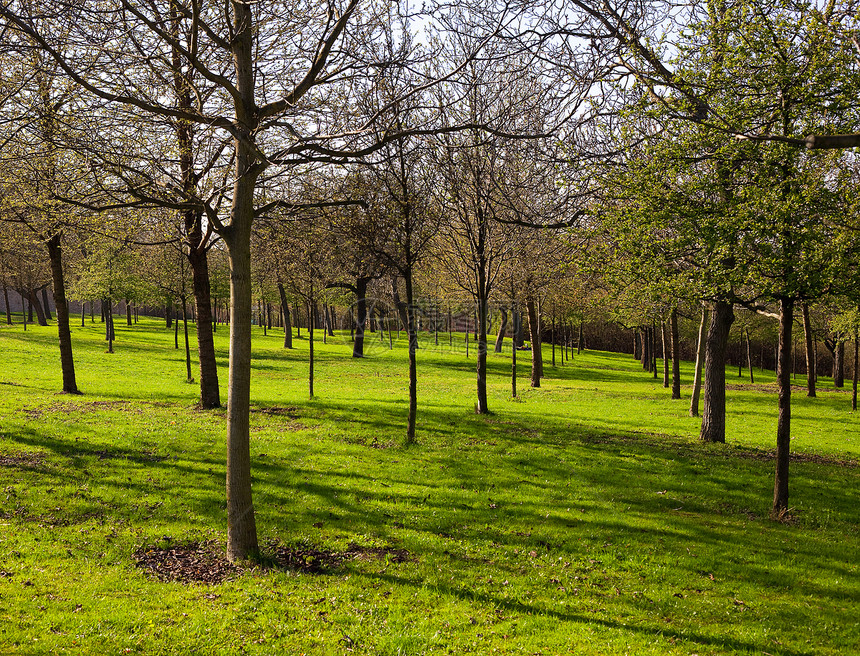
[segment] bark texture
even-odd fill
[[[725,442],[725,380],[726,350],[730,327],[734,320],[732,304],[724,301],[716,301],[714,305],[706,341],[705,366],[704,403],[700,439],[706,442]]]
[[[789,491],[790,430],[791,418],[791,355],[794,299],[782,298],[780,303],[779,345],[777,371],[779,394],[778,406],[777,445],[773,505],[772,512],[775,517],[780,518],[788,509]]]
[[[543,366],[540,328],[537,307],[534,299],[530,297],[526,301],[529,320],[530,339],[532,346],[532,352],[531,387],[540,388],[540,380],[543,376]]]
[[[53,293],[57,316],[57,323],[63,382],[63,392],[73,394],[80,393],[76,384],[75,370],[70,329],[69,312],[65,289],[62,261],[61,236],[58,232],[46,241],[48,250],[53,284]]]

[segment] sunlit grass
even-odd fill
[[[137,546],[224,538],[224,413],[195,410],[197,387],[185,382],[184,352],[173,349],[173,334],[155,319],[131,327],[117,323],[116,354],[106,354],[100,324],[73,327],[80,397],[57,394],[61,381],[53,327],[0,327],[0,456],[37,454],[0,467],[0,653],[148,653],[421,654],[425,653],[842,654],[860,651],[860,578],[858,574],[858,418],[850,412],[850,393],[823,389],[816,400],[794,395],[793,448],[807,457],[792,464],[790,524],[769,521],[776,400],[772,372],[759,373],[753,390],[730,374],[727,445],[697,443],[698,420],[688,417],[689,385],[678,402],[628,355],[585,352],[563,367],[550,368],[540,390],[528,388],[528,352],[520,353],[519,400],[510,400],[510,352],[490,356],[490,417],[475,416],[474,350],[466,357],[459,334],[454,350],[425,338],[419,353],[419,445],[404,449],[407,379],[405,338],[392,350],[371,333],[365,360],[351,359],[348,334],[317,341],[316,398],[307,399],[307,332],[292,351],[282,350],[282,332],[254,333],[252,444],[255,501],[261,539],[342,551],[352,544],[406,548],[413,561],[351,560],[322,576],[260,569],[219,585],[159,583],[134,566]],[[226,401],[226,328],[216,334],[222,389]],[[690,384],[691,365],[684,363],[684,382]]]

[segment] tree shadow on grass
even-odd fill
[[[810,656],[815,652],[809,651],[800,651],[776,646],[771,643],[754,643],[727,637],[710,636],[690,631],[675,631],[669,627],[629,624],[573,612],[549,609],[517,600],[508,599],[457,586],[441,584],[435,584],[433,589],[467,603],[479,603],[491,608],[501,608],[520,615],[541,616],[549,617],[560,622],[568,622],[577,624],[598,625],[604,628],[669,640],[682,643],[693,643],[703,646],[717,647],[725,650],[762,653],[784,656]],[[421,589],[425,587],[423,582],[387,573],[374,573],[362,572],[361,577],[393,585]]]

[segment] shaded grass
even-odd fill
[[[474,415],[474,356],[425,343],[419,354],[419,445],[402,448],[407,389],[405,339],[390,352],[371,337],[368,359],[354,361],[345,335],[317,345],[316,399],[307,400],[306,337],[290,353],[281,349],[282,334],[255,335],[251,427],[255,501],[261,539],[342,551],[352,545],[406,549],[413,561],[349,560],[320,575],[257,568],[221,585],[162,583],[135,567],[133,555],[139,546],[224,538],[224,413],[195,411],[197,388],[184,382],[184,353],[173,349],[173,335],[151,319],[130,328],[117,324],[117,354],[105,354],[99,325],[73,328],[81,398],[56,394],[61,382],[53,328],[0,328],[0,455],[16,455],[0,473],[0,653],[204,653],[421,654],[425,653],[842,654],[860,651],[857,430],[848,394],[824,391],[817,400],[795,395],[794,448],[808,457],[792,463],[792,523],[769,522],[776,397],[764,387],[729,390],[728,445],[697,443],[698,421],[687,416],[687,400],[676,402],[627,355],[587,352],[567,366],[550,369],[540,390],[529,389],[523,368],[520,401],[509,400],[509,354],[490,356],[490,417]],[[226,329],[216,334],[222,384],[226,383]],[[768,372],[756,375],[766,387],[774,382]]]

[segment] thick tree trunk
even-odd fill
[[[642,345],[639,328],[633,330],[633,356],[635,360],[641,360],[642,358],[641,343]]]
[[[808,306],[806,303],[801,303],[805,341],[806,368],[807,372],[807,397],[816,397],[816,371],[812,332]]]
[[[406,302],[406,324],[408,336],[409,354],[409,399],[406,444],[415,444],[415,439],[417,412],[417,358],[418,342],[415,312],[413,300],[412,273],[411,269],[405,272]],[[400,311],[399,304],[399,298],[395,297],[395,301],[398,305],[398,312]],[[393,284],[396,292],[396,279],[393,279]]]
[[[723,301],[719,301],[714,304],[714,310],[709,327],[706,344],[705,365],[704,403],[700,439],[706,442],[725,442],[725,380],[726,350],[730,328],[734,318],[732,304]]]
[[[365,278],[360,278],[356,280],[355,290],[356,298],[356,319],[352,358],[361,358],[365,355],[363,351],[364,345],[364,339],[367,321],[367,302],[366,295],[369,279]]]
[[[790,431],[791,417],[791,388],[790,367],[791,357],[794,299],[782,298],[780,302],[779,351],[777,373],[779,391],[777,437],[777,448],[775,470],[774,495],[772,513],[775,518],[779,518],[788,510],[789,488]]]
[[[844,369],[845,347],[845,341],[840,337],[835,350],[834,367],[834,386],[837,388],[844,388]]]
[[[127,322],[127,326],[131,327],[133,324],[132,311],[130,299],[126,299],[125,302],[126,318]]]
[[[699,417],[699,401],[701,388],[703,367],[705,356],[705,348],[706,334],[709,316],[709,309],[707,305],[703,303],[702,310],[702,316],[699,329],[697,341],[697,350],[694,374],[693,388],[689,413],[691,417]]]
[[[649,353],[650,341],[648,329],[643,327],[639,329],[641,334],[641,343],[642,345],[640,354],[641,358],[640,364],[645,371],[650,371],[650,351]]]
[[[250,131],[251,126],[242,121],[254,122],[254,106],[252,5],[233,2],[234,35],[231,41],[236,71],[236,84],[241,100],[237,102],[239,117],[237,129],[246,131],[242,139],[235,139],[236,162],[230,225],[223,237],[228,248],[231,288],[231,320],[230,327],[226,488],[228,529],[227,534],[227,556],[232,561],[258,557],[259,551],[254,508],[252,497],[249,421],[250,405],[252,292],[251,285],[251,231],[254,214],[254,195],[256,183],[261,167],[255,164],[255,156],[249,144],[254,138]]]
[[[293,348],[292,337],[292,331],[291,316],[285,291],[282,282],[277,282],[284,319],[284,348],[291,349]]]
[[[536,304],[533,298],[529,297],[526,302],[529,321],[530,338],[532,345],[532,350],[531,387],[540,388],[540,380],[543,375],[543,369],[541,339],[539,323],[537,312]]]
[[[681,399],[680,384],[680,354],[679,333],[677,308],[673,308],[670,317],[671,347],[672,369],[672,399]]]
[[[65,289],[62,257],[61,238],[60,234],[55,234],[45,242],[48,250],[53,284],[53,293],[57,316],[57,323],[63,382],[63,393],[79,394],[76,382],[75,370],[70,329],[69,312]]]
[[[29,293],[30,311],[35,310],[38,323],[41,326],[48,326],[42,306],[39,300],[35,289],[30,289]],[[32,314],[30,319],[32,323]]]
[[[188,231],[188,246],[187,256],[192,273],[193,296],[197,310],[197,336],[200,377],[200,407],[204,409],[213,409],[221,406],[219,382],[214,344],[211,292],[207,250],[200,244],[202,237],[201,231],[194,228]],[[196,217],[195,225],[199,225],[199,217]],[[193,249],[190,244],[197,244]]]

